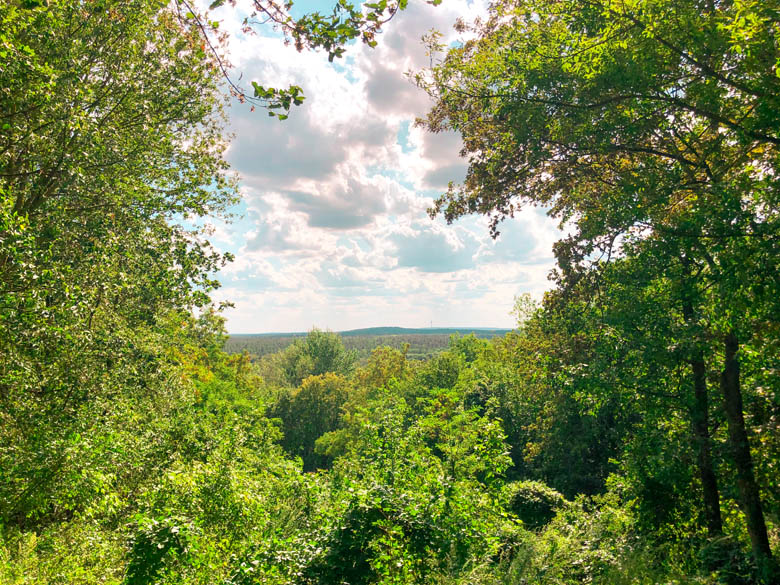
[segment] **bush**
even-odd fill
[[[749,585],[760,582],[756,566],[749,552],[745,551],[738,542],[726,536],[711,540],[700,549],[699,555],[704,569],[709,572],[717,572],[718,582],[727,585]]]
[[[565,498],[558,492],[541,482],[535,481],[519,481],[507,485],[507,491],[509,492],[508,509],[521,519],[526,528],[534,530],[541,528],[549,523],[555,516],[557,512],[566,502]]]

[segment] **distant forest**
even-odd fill
[[[417,329],[393,327],[378,327],[346,331],[339,333],[347,350],[355,351],[358,359],[365,362],[374,348],[385,346],[400,350],[405,344],[409,344],[407,359],[427,359],[440,353],[448,348],[452,336],[472,335],[481,339],[489,339],[509,333],[510,329],[465,329],[445,328]],[[306,333],[284,333],[280,334],[230,334],[224,349],[228,353],[241,353],[245,351],[258,358],[284,350],[296,340],[307,335]]]

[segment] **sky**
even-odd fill
[[[359,44],[350,45],[344,57],[328,64],[327,53],[299,52],[283,43],[271,27],[259,27],[257,35],[242,35],[235,8],[219,9],[211,14],[230,35],[230,59],[244,87],[255,81],[265,86],[301,85],[307,100],[282,122],[236,102],[227,109],[232,140],[226,158],[239,177],[242,202],[233,210],[239,217],[230,223],[211,222],[211,241],[219,250],[232,252],[236,259],[217,275],[223,285],[212,297],[236,305],[225,313],[230,333],[255,333],[305,331],[315,327],[337,331],[376,326],[427,327],[514,327],[510,312],[516,295],[527,292],[538,298],[550,285],[546,277],[553,265],[552,245],[560,236],[556,224],[540,209],[528,208],[502,224],[500,238],[490,239],[487,218],[471,216],[449,225],[441,218],[432,220],[425,211],[450,182],[464,178],[467,164],[459,155],[461,142],[458,134],[432,134],[414,125],[415,118],[425,115],[431,105],[429,97],[410,82],[405,73],[422,69],[431,63],[420,38],[433,28],[442,33],[445,44],[460,40],[451,26],[458,16],[469,22],[483,11],[476,2],[448,0],[436,8],[414,0],[386,26],[375,49]],[[306,3],[326,12],[330,1]]]

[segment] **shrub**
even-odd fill
[[[526,528],[536,530],[548,524],[555,516],[557,512],[566,502],[565,498],[558,492],[541,482],[535,481],[519,481],[507,485],[507,491],[509,492],[508,509],[521,519]]]

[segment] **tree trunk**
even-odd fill
[[[712,459],[711,439],[709,429],[709,405],[706,375],[706,367],[702,351],[698,348],[690,360],[693,376],[694,399],[691,409],[691,416],[694,444],[697,455],[698,472],[702,487],[703,493],[705,521],[709,536],[714,537],[722,534],[722,520],[717,481]],[[688,294],[684,292],[682,302],[683,316],[687,324],[692,325],[694,321],[694,313],[693,304]],[[684,257],[681,262],[688,272],[688,266]]]
[[[711,448],[711,441],[708,422],[708,398],[706,382],[706,367],[700,351],[691,362],[693,373],[694,401],[691,413],[693,433],[697,454],[699,477],[702,484],[705,514],[705,520],[709,536],[714,537],[722,534],[722,521],[717,482],[712,459]]]
[[[744,419],[740,383],[740,374],[739,363],[736,355],[740,345],[735,334],[731,331],[725,338],[725,355],[724,366],[721,378],[721,384],[728,426],[728,435],[737,473],[740,506],[745,516],[754,556],[760,567],[767,567],[771,564],[772,556],[757,483],[754,475],[751,454]]]

